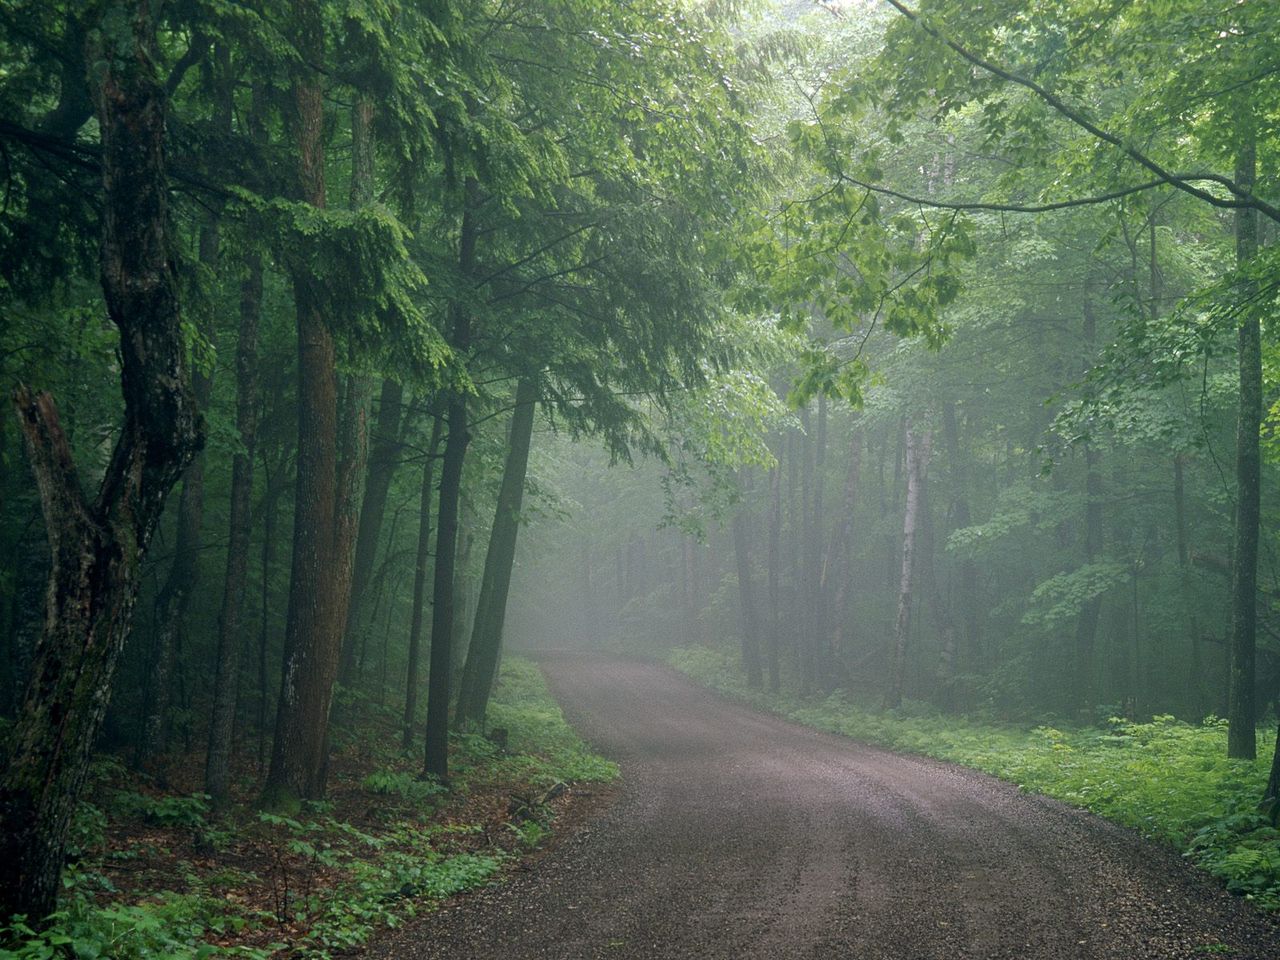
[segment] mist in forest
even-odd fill
[[[603,701],[629,690],[670,690],[694,717],[711,708],[683,679],[810,726],[983,769],[1160,837],[1260,907],[1279,910],[1280,583],[1277,305],[1280,292],[1280,26],[1268,3],[981,5],[959,0],[409,0],[393,3],[14,0],[0,12],[0,724],[0,956],[151,956],[270,955],[282,930],[320,952],[351,950],[429,901],[485,884],[539,846],[576,796],[618,778]],[[616,717],[643,743],[651,718],[634,702]]]

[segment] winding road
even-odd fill
[[[589,741],[622,764],[624,779],[618,800],[527,870],[448,905],[383,942],[372,955],[393,960],[546,960],[696,958],[853,960],[1167,958],[1280,959],[1280,927],[1190,868],[1174,853],[1104,821],[962,767],[885,752],[733,705],[657,666],[576,653],[545,657],[542,667],[568,718]]]

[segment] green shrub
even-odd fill
[[[372,793],[384,796],[395,796],[408,803],[418,806],[425,806],[447,792],[446,788],[435,780],[419,778],[408,772],[388,770],[378,770],[363,778],[362,786]]]

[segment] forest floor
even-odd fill
[[[145,782],[110,755],[98,759],[74,827],[72,863],[64,875],[64,895],[54,923],[40,934],[19,928],[0,936],[0,960],[32,960],[66,956],[87,960],[347,956],[379,932],[435,907],[450,896],[526,865],[542,853],[552,832],[569,828],[613,796],[617,766],[590,752],[566,724],[535,665],[508,657],[490,712],[490,737],[464,733],[451,741],[452,791],[417,778],[421,758],[400,752],[398,726],[392,713],[365,705],[353,727],[360,737],[336,733],[328,799],[285,817],[256,811],[257,763],[249,756],[240,757],[231,808],[214,814],[201,792],[202,756],[173,757],[166,771],[164,788]],[[505,731],[505,749],[495,741],[498,728]]]
[[[968,958],[1173,960],[1214,955],[1269,960],[1280,956],[1280,925],[1215,883],[1170,848],[1095,816],[962,766],[884,751],[731,703],[662,666],[579,654],[542,659],[543,670],[566,715],[595,748],[620,761],[624,775],[618,800],[527,870],[460,896],[375,943],[369,956],[389,960],[534,960],[706,958],[819,958],[849,956],[862,960]]]

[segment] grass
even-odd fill
[[[670,663],[693,680],[739,700],[811,727],[897,750],[960,763],[1017,784],[1023,790],[1046,795],[1086,809],[1174,846],[1192,861],[1265,910],[1280,911],[1280,831],[1256,808],[1267,781],[1275,732],[1260,730],[1258,761],[1229,760],[1226,756],[1226,722],[1213,717],[1195,725],[1160,715],[1145,724],[1112,717],[1105,726],[1075,729],[998,725],[942,714],[924,704],[907,704],[896,710],[880,710],[838,692],[824,699],[803,701],[793,695],[748,690],[733,657],[705,648],[681,648],[673,652]]]
[[[246,770],[237,807],[217,818],[201,794],[149,790],[109,756],[96,762],[92,798],[79,808],[71,843],[74,861],[64,874],[64,894],[51,922],[38,931],[19,917],[0,927],[0,960],[205,960],[211,958],[331,957],[357,949],[379,929],[394,926],[447,897],[493,881],[505,867],[547,838],[578,783],[616,779],[617,766],[591,752],[568,726],[534,663],[507,657],[490,710],[490,737],[464,732],[451,738],[452,790],[417,778],[421,758],[399,753],[397,724],[390,711],[381,726],[371,719],[335,753],[330,799],[289,816],[257,812],[252,804],[256,776]],[[505,730],[505,749],[494,733]]]

